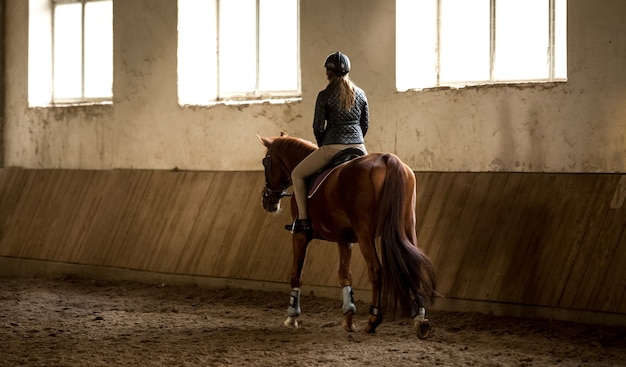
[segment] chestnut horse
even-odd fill
[[[308,199],[308,214],[313,227],[312,233],[302,232],[293,235],[293,260],[290,278],[291,289],[287,320],[284,325],[298,327],[297,318],[300,314],[300,292],[302,271],[308,244],[314,238],[338,243],[340,257],[339,280],[342,287],[344,320],[342,325],[346,331],[355,331],[352,318],[356,310],[353,299],[350,264],[353,243],[358,243],[367,266],[372,289],[372,295],[369,319],[365,331],[373,334],[383,319],[383,313],[409,315],[414,318],[418,337],[423,338],[432,335],[432,329],[425,316],[425,305],[432,302],[436,294],[436,282],[433,264],[423,251],[416,246],[415,217],[415,207],[416,197],[414,172],[395,155],[388,153],[373,153],[352,160],[337,167],[324,181],[313,196]],[[288,195],[286,190],[291,184],[291,173],[298,163],[318,147],[313,143],[289,136],[283,132],[280,137],[267,138],[256,135],[267,150],[263,163],[265,171],[265,186],[263,192],[263,207],[268,212],[278,212],[281,198]],[[296,199],[292,197],[291,206],[293,218],[297,215]],[[381,238],[377,251],[376,238]]]

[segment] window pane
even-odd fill
[[[225,95],[237,93],[254,92],[256,88],[256,0],[229,0],[220,2],[219,43],[219,95]]]
[[[28,72],[28,97],[29,107],[42,107],[47,106],[52,102],[53,92],[53,40],[51,34],[53,30],[53,17],[51,16],[53,9],[52,3],[48,0],[30,0],[28,4]]]
[[[486,84],[499,82],[567,80],[567,0],[471,0],[396,0],[396,87],[400,91],[438,86],[462,86],[474,84]],[[555,7],[553,55],[550,51],[551,35],[550,5],[554,2]]]
[[[497,0],[496,13],[494,80],[509,80],[516,81],[548,79],[549,75],[549,2],[545,0],[526,0],[522,2],[518,0]]]
[[[178,96],[180,104],[204,104],[217,99],[217,27],[216,23],[217,17],[217,10],[216,0],[178,0]]]
[[[54,98],[82,98],[82,50],[81,46],[82,40],[82,5],[78,3],[55,5],[54,15]]]
[[[84,93],[84,97],[89,98],[93,98],[112,97],[113,56],[112,55],[113,50],[112,17],[112,1],[98,1],[96,2],[86,2],[85,7],[85,60],[84,64],[85,70]]]
[[[264,91],[294,91],[298,89],[298,15],[297,0],[260,0],[259,31],[259,90]]]
[[[440,67],[440,83],[489,81],[490,77],[490,0],[476,0],[472,1],[462,0],[441,0]]]
[[[558,80],[567,80],[567,0],[556,0],[555,3],[555,73],[554,77]]]
[[[437,0],[423,0],[419,1],[409,0],[396,0],[396,86],[399,91],[403,91],[413,88],[422,88],[437,86]]]

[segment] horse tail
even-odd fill
[[[412,308],[412,300],[416,300],[419,306],[432,303],[436,294],[436,278],[433,264],[427,255],[413,243],[416,236],[407,234],[407,220],[412,220],[406,216],[407,200],[413,200],[412,194],[407,188],[408,180],[406,167],[396,155],[386,154],[381,157],[386,162],[386,173],[377,216],[377,232],[381,238],[380,253],[382,260],[381,309],[394,315],[398,310],[403,315],[409,315]],[[415,211],[414,205],[410,205],[409,210]]]

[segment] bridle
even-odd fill
[[[268,177],[271,170],[271,166],[272,162],[271,157],[268,151],[265,157],[262,161],[263,166],[265,171],[265,184],[263,190],[263,199],[266,200],[270,199],[271,200],[277,201],[284,197],[293,195],[287,193],[287,189],[292,183],[288,182],[277,189],[273,189],[269,187],[269,182]]]

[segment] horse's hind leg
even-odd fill
[[[367,325],[364,331],[368,333],[375,333],[376,328],[382,323],[383,317],[380,311],[381,271],[381,264],[376,251],[375,243],[373,238],[360,236],[359,239],[359,246],[368,268],[369,279],[372,286],[372,303],[370,309],[370,314]]]
[[[414,327],[416,331],[417,335],[419,339],[426,339],[430,337],[434,334],[434,331],[427,318],[426,319],[424,303],[422,296],[418,294],[416,298],[412,300],[412,306],[411,315],[414,320]]]
[[[351,264],[352,248],[353,244],[345,242],[338,242],[338,246],[340,262],[339,271],[338,273],[340,285],[342,286],[342,296],[343,300],[342,311],[344,315],[344,319],[342,325],[344,329],[349,332],[354,332],[356,328],[353,322],[353,317],[356,312],[356,306],[354,303],[352,288],[351,289],[352,281]]]
[[[287,326],[294,327],[298,327],[297,319],[301,313],[300,302],[300,289],[302,282],[302,271],[305,260],[308,245],[311,239],[307,235],[305,231],[292,235],[292,243],[293,257],[292,268],[290,276],[290,282],[291,288],[289,306],[287,310],[287,314],[288,316],[284,323]]]

